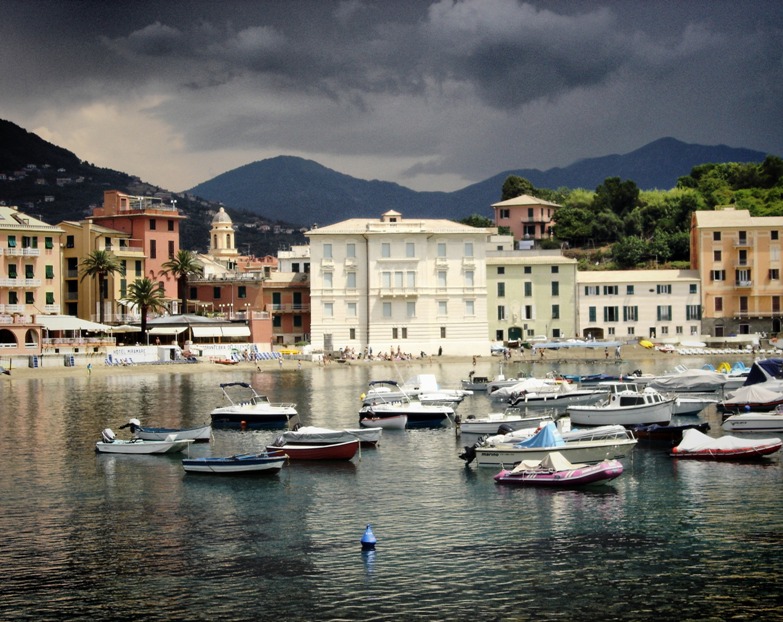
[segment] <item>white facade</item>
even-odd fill
[[[701,340],[701,288],[698,270],[633,270],[629,271],[590,271],[577,273],[577,283],[579,307],[578,325],[581,337],[628,339],[654,339],[671,342]]]
[[[389,211],[379,219],[352,219],[306,232],[310,242],[311,270],[311,343],[327,352],[350,347],[358,354],[370,347],[374,355],[398,351],[416,356],[423,352],[429,355],[461,355],[486,354],[489,346],[486,295],[486,248],[495,228],[475,228],[446,220],[422,219],[406,220],[397,212]]]

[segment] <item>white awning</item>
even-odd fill
[[[201,337],[221,337],[222,335],[221,327],[217,326],[192,326],[192,333],[194,338]]]
[[[155,326],[157,327],[150,328],[148,332],[150,334],[177,335],[187,330],[187,327],[163,326]]]
[[[74,316],[66,315],[36,315],[36,322],[42,324],[44,328],[50,331],[82,331],[105,332],[111,328],[106,325],[82,319]]]
[[[250,328],[245,325],[239,325],[237,326],[225,326],[221,327],[223,337],[248,337],[251,335]]]

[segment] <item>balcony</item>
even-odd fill
[[[284,313],[310,313],[310,304],[269,304],[264,307],[266,312],[279,314]]]
[[[751,288],[753,284],[753,280],[738,280],[736,281],[735,282],[735,287],[738,288]]]
[[[21,288],[21,279],[17,278],[0,278],[0,287],[17,288]]]
[[[744,247],[750,247],[751,245],[749,238],[745,237],[736,237],[732,242],[733,247],[737,248]]]

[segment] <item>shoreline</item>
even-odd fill
[[[69,377],[91,375],[164,373],[169,374],[191,374],[202,373],[229,374],[239,371],[292,371],[316,367],[327,371],[355,365],[372,365],[379,366],[408,365],[464,364],[467,371],[491,364],[494,368],[507,367],[522,364],[547,366],[547,371],[551,371],[551,366],[572,363],[583,363],[615,367],[624,364],[635,369],[645,362],[657,365],[669,361],[671,365],[684,364],[693,359],[708,360],[716,366],[725,360],[730,364],[740,361],[750,366],[754,359],[777,355],[765,351],[755,352],[748,351],[705,353],[691,355],[647,349],[635,345],[623,347],[619,360],[610,350],[608,358],[604,352],[588,350],[583,352],[572,350],[567,351],[567,356],[556,356],[561,352],[565,355],[566,351],[545,351],[544,357],[527,351],[521,357],[516,350],[509,359],[505,360],[500,356],[480,356],[476,357],[468,356],[435,356],[400,360],[358,359],[323,363],[305,358],[286,358],[275,360],[242,361],[233,365],[225,365],[206,360],[193,363],[178,362],[144,363],[125,365],[107,365],[104,360],[94,362],[88,358],[79,360],[79,364],[69,367],[59,364],[46,365],[46,359],[42,359],[40,367],[18,366],[2,366],[11,373],[0,377],[0,382],[6,382],[15,378]]]

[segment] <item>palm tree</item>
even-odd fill
[[[126,297],[124,300],[134,305],[139,309],[141,316],[141,330],[143,336],[147,331],[147,311],[160,312],[166,309],[165,302],[165,294],[159,283],[153,281],[148,277],[144,277],[135,281],[129,285]]]
[[[124,270],[122,265],[115,255],[108,251],[104,250],[94,250],[81,263],[81,267],[82,275],[80,281],[89,276],[93,278],[97,276],[99,293],[99,313],[100,323],[104,323],[104,301],[107,295],[106,287],[107,277],[111,274],[119,273],[123,274]]]
[[[177,281],[178,293],[181,303],[181,313],[186,313],[189,276],[201,274],[202,268],[193,252],[188,250],[180,249],[176,255],[162,265],[161,275],[172,275]]]

